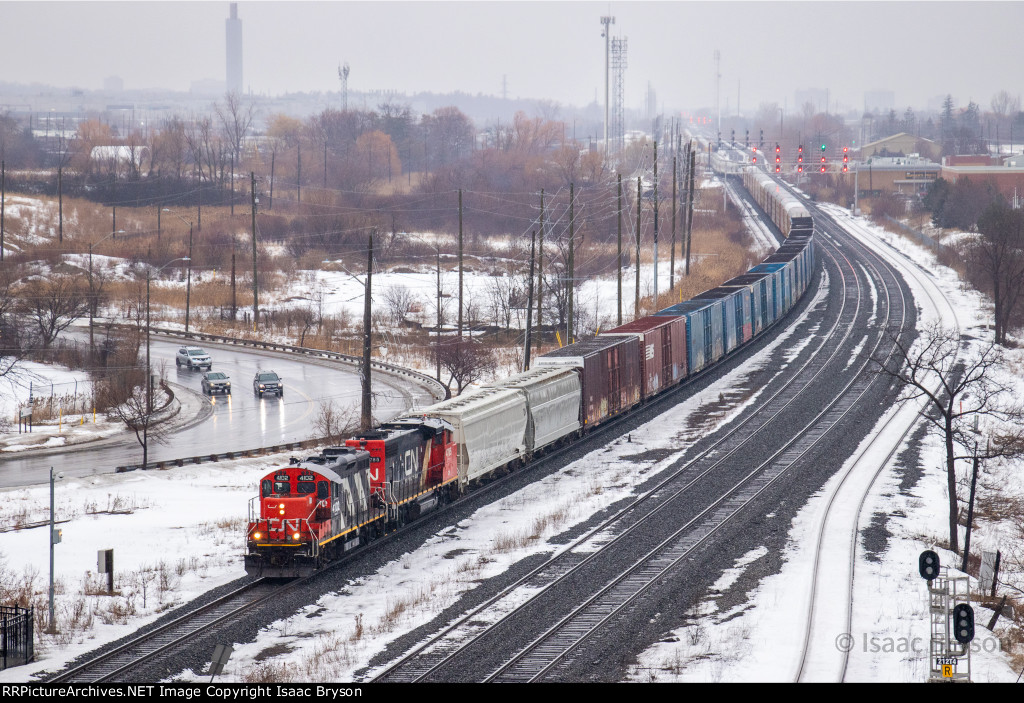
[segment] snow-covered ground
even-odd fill
[[[705,413],[717,427],[730,422],[753,398],[744,396],[745,378],[766,359],[767,349],[746,365],[633,434],[633,443],[619,441],[478,512],[367,578],[349,583],[344,595],[332,594],[307,607],[321,615],[311,620],[304,612],[269,627],[252,643],[239,643],[221,680],[240,681],[260,666],[297,680],[348,680],[390,642],[433,617],[480,581],[528,555],[565,548],[548,539],[636,491],[636,483],[664,469],[699,437],[715,428],[686,425],[702,406],[726,403],[728,410]],[[0,672],[1,682],[24,681],[151,621],[166,609],[243,575],[244,520],[259,477],[288,459],[282,455],[199,466],[56,482],[56,513],[64,538],[56,548],[57,616],[63,632],[55,637],[43,636],[36,663]],[[944,533],[944,484],[938,444],[930,437],[922,446],[923,479],[909,492],[899,488],[899,473],[888,467],[874,486],[863,515],[887,512],[893,536],[876,560],[859,558],[855,582],[854,653],[848,680],[921,681],[927,666],[920,654],[884,650],[928,633],[923,585],[916,573],[916,555]],[[790,662],[780,663],[779,635],[793,629],[781,607],[809,556],[813,514],[821,508],[813,501],[794,519],[781,573],[762,581],[744,606],[720,613],[712,599],[700,606],[704,624],[684,629],[642,655],[632,680],[763,680],[791,678]],[[28,590],[45,605],[47,573],[46,527],[0,531],[0,591]],[[952,273],[938,268],[929,253],[892,234],[877,235],[933,272],[965,318],[987,319],[987,305],[974,293],[963,291]],[[0,530],[47,520],[50,491],[44,486],[0,492]],[[298,296],[324,291],[325,307],[350,304],[360,294],[359,283],[343,274],[320,274],[295,283]],[[981,524],[971,548],[1011,551],[1023,538],[1010,524]],[[1016,677],[1003,654],[981,651],[974,660],[975,680],[1011,681]],[[115,549],[115,596],[90,595],[102,590],[95,570],[97,549]],[[427,272],[375,276],[375,286],[414,285],[427,297],[437,283]],[[724,590],[764,554],[763,548],[743,556],[715,587]],[[658,461],[637,461],[638,449],[671,448],[674,454]],[[614,280],[595,291],[597,310],[614,301]],[[484,294],[488,281],[471,275],[466,280],[471,294]],[[979,643],[991,648],[984,611],[979,611]],[[284,644],[289,653],[267,658],[266,648]],[[1012,467],[992,467],[993,480],[1012,474]],[[688,427],[681,436],[665,436],[665,426]],[[187,671],[183,678],[200,680],[200,674]],[[952,563],[953,554],[941,552],[945,564]]]
[[[272,640],[294,648],[286,657],[262,658],[260,666],[283,665],[298,680],[344,680],[395,638],[426,621],[486,577],[533,553],[558,549],[546,540],[634,492],[636,484],[671,465],[694,441],[735,418],[757,395],[739,389],[752,385],[746,380],[788,336],[787,332],[743,367],[632,434],[632,443],[619,441],[476,513],[368,579],[349,585],[345,596],[329,595],[309,607],[323,609],[315,636],[302,633],[310,621],[301,614],[270,627],[255,643],[237,645],[222,681],[239,680],[254,668],[257,656]],[[263,474],[288,460],[286,453],[275,457],[219,462],[214,465],[100,477],[86,481],[58,481],[56,515],[65,534],[57,548],[58,620],[82,611],[94,612],[87,629],[67,632],[55,641],[45,635],[37,663],[0,672],[0,681],[21,681],[36,671],[49,670],[150,620],[171,605],[183,603],[197,594],[243,575],[244,529],[248,501]],[[35,591],[45,593],[47,559],[45,527],[0,533],[3,584],[32,579]],[[48,517],[48,486],[4,491],[9,500],[0,501],[0,525],[29,524]],[[81,595],[95,582],[96,550],[115,548],[118,597]],[[639,449],[671,448],[674,454],[655,462],[634,458]],[[665,435],[664,426],[686,427],[678,436]],[[709,417],[707,426],[690,426],[691,417]],[[821,291],[811,309],[825,302]],[[142,588],[149,579],[145,606]]]
[[[901,472],[890,462],[872,486],[860,517],[860,530],[870,526],[873,514],[890,516],[886,526],[893,533],[882,553],[868,556],[860,546],[854,576],[852,631],[814,632],[816,646],[849,647],[850,655],[846,681],[923,682],[929,671],[929,620],[926,583],[917,573],[917,559],[922,549],[936,549],[944,565],[959,564],[959,556],[934,546],[948,531],[947,501],[944,452],[940,438],[929,433],[920,447],[921,480],[909,490],[901,485]],[[818,519],[843,472],[838,472],[794,518],[780,573],[762,580],[742,605],[720,611],[713,596],[736,581],[745,569],[765,555],[757,550],[740,558],[712,589],[712,594],[696,610],[700,618],[673,633],[641,655],[629,678],[635,681],[793,681],[803,619],[801,607],[817,538]],[[968,353],[977,353],[993,334],[983,326],[991,318],[991,306],[976,292],[963,286],[953,271],[937,264],[932,252],[860,219],[856,221],[913,266],[923,267],[950,302],[941,321],[947,326],[955,325],[954,313],[965,326],[964,332],[977,337]],[[984,628],[993,612],[975,605],[977,637],[972,645],[972,680],[1012,682],[1019,676],[1000,649],[999,636],[1007,630],[1005,618],[992,633]],[[974,530],[971,547],[974,554],[998,549],[1019,556],[1024,532],[1009,519]],[[1000,486],[1010,497],[1024,496],[1024,486],[1010,465],[990,466],[990,486]],[[1018,397],[1024,397],[1024,379],[1008,369],[1003,380],[1018,384]],[[935,313],[921,304],[920,326],[935,320]],[[1020,369],[1024,353],[1011,353],[1010,367]],[[1021,586],[1021,572],[1000,576]],[[916,296],[924,294],[919,283],[911,282]],[[832,212],[840,217],[846,212],[833,207]]]

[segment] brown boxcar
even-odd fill
[[[549,352],[536,359],[535,366],[572,366],[581,369],[584,425],[588,426],[597,424],[610,417],[628,410],[640,401],[639,339],[635,336],[597,336],[585,338],[575,343]]]
[[[624,335],[635,335],[639,341],[639,361],[641,377],[641,395],[645,400],[681,380],[687,374],[685,328],[685,317],[658,317],[641,318],[602,333],[601,336]]]

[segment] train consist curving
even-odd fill
[[[245,565],[247,573],[269,577],[306,576],[341,555],[466,492],[472,484],[525,463],[550,448],[572,441],[592,428],[639,405],[710,366],[759,335],[794,307],[808,286],[814,268],[813,222],[807,210],[768,176],[755,170],[744,174],[744,186],[787,238],[776,252],[744,274],[688,300],[622,326],[539,356],[532,369],[389,422],[305,460],[292,459],[287,467],[270,472],[260,481],[259,494],[250,501]]]

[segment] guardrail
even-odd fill
[[[287,450],[308,449],[329,440],[326,438],[316,438],[252,449],[218,453],[197,455],[191,457],[171,459],[134,465],[119,466],[115,468],[116,474],[138,470],[160,469],[228,460],[240,458],[261,456]]]
[[[241,339],[219,335],[159,328],[151,328],[151,333],[198,341],[204,341],[290,353],[332,360],[356,366],[362,363],[362,358],[330,351],[302,347],[280,343]],[[281,451],[308,448],[324,442],[328,438],[317,438],[252,449],[187,457],[135,465],[117,466],[114,471],[118,473],[155,468],[164,468],[246,457],[258,456]],[[436,379],[416,371],[385,362],[371,361],[371,367],[393,375],[404,376],[415,380],[425,387],[435,400],[445,399],[447,391]],[[135,326],[116,323],[94,323],[95,326],[132,328]]]
[[[195,332],[185,332],[178,330],[152,327],[151,333],[191,340],[216,342],[224,344],[300,354],[333,360],[357,366],[363,362],[360,357],[335,352],[273,342],[254,340],[248,340],[212,334]],[[371,367],[391,374],[412,378],[428,389],[435,400],[442,400],[447,396],[446,389],[435,379],[423,373],[385,362],[371,360]],[[111,326],[116,327],[134,328],[134,326],[117,323],[104,323],[94,322],[94,326],[101,327]]]

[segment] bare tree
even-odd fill
[[[473,339],[464,337],[441,341],[439,348],[439,353],[441,366],[450,374],[449,385],[453,380],[457,385],[457,393],[460,394],[466,386],[481,378],[486,373],[493,372],[495,365],[493,354],[481,344]]]
[[[145,378],[142,383],[133,387],[123,402],[107,411],[111,419],[122,422],[135,433],[137,439],[143,450],[143,466],[148,462],[148,445],[150,441],[161,444],[166,443],[170,428],[167,416],[161,416],[161,411],[171,399],[165,385],[161,382],[158,392],[154,396],[151,408]]]
[[[978,220],[979,237],[968,247],[969,260],[992,292],[994,307],[994,317],[995,343],[1006,345],[1009,323],[1012,315],[1024,295],[1024,214],[1010,207],[1000,199],[996,199],[982,214]]]
[[[391,318],[393,324],[397,327],[407,322],[408,316],[415,307],[415,297],[408,287],[403,285],[393,285],[386,289],[384,293],[384,300],[388,313]]]
[[[18,276],[13,265],[0,269],[0,378],[14,379],[19,375],[18,364],[26,358],[30,347],[27,337],[32,336],[26,331],[24,318],[18,314],[21,301],[14,293]]]
[[[230,153],[234,155],[236,165],[240,162],[242,141],[253,123],[255,107],[253,103],[244,104],[240,95],[235,92],[228,92],[225,97],[224,105],[215,104],[215,110],[223,128],[225,139],[229,145]]]
[[[44,349],[48,349],[57,336],[74,322],[88,313],[89,296],[78,278],[70,275],[56,274],[45,280],[40,278],[33,279],[18,291],[21,311],[32,320]]]
[[[1020,453],[1024,433],[1021,423],[1024,413],[1019,405],[1011,404],[1012,388],[995,381],[993,371],[1002,364],[1002,353],[994,342],[969,355],[959,353],[967,350],[967,341],[958,332],[934,323],[923,330],[916,345],[909,344],[894,331],[889,332],[894,351],[888,358],[878,357],[871,358],[879,372],[895,380],[902,390],[901,402],[926,400],[925,418],[944,441],[949,507],[949,537],[951,550],[959,552],[957,525],[958,511],[956,460],[971,458],[987,459]],[[1011,429],[993,431],[986,452],[976,454],[978,443],[970,428],[982,418],[989,418]]]
[[[353,405],[346,407],[340,407],[333,401],[329,400],[321,402],[314,424],[316,434],[332,444],[341,444],[359,428],[360,420],[360,407]]]

